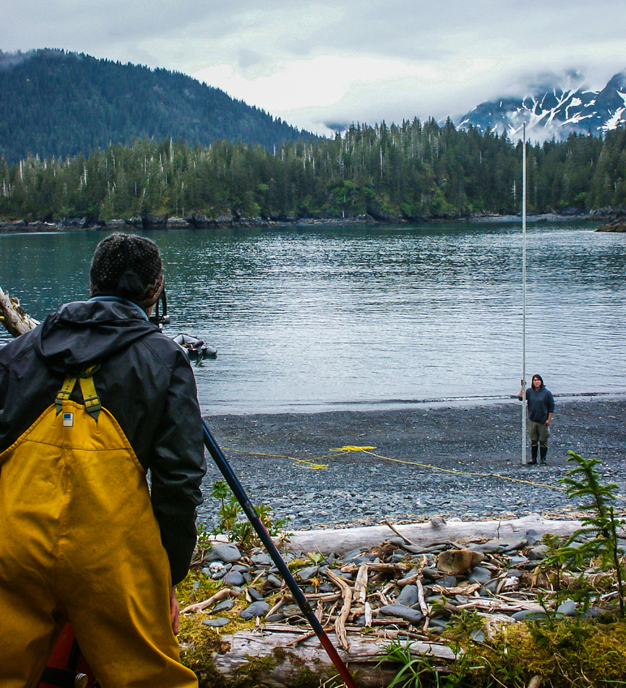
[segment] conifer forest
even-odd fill
[[[399,124],[355,125],[333,139],[292,140],[273,147],[217,140],[205,147],[172,140],[137,139],[128,147],[120,144],[63,159],[32,156],[12,164],[0,159],[0,219],[51,220],[66,217],[88,217],[94,221],[154,214],[184,217],[197,212],[214,218],[227,212],[238,218],[292,219],[301,218],[350,218],[368,213],[377,220],[455,218],[476,214],[507,214],[520,212],[522,195],[522,144],[496,134],[457,130],[449,119],[443,126],[432,119],[422,122],[416,119]],[[528,145],[528,212],[573,210],[585,212],[610,206],[626,207],[626,130],[619,128],[601,137],[573,135],[565,141]]]

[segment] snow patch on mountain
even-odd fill
[[[576,72],[567,73],[565,80],[553,76],[551,84],[546,74],[539,77],[529,89],[529,93],[522,97],[508,97],[480,104],[458,120],[457,125],[462,130],[471,126],[483,133],[489,129],[514,140],[521,138],[523,125],[526,124],[527,136],[533,140],[540,141],[552,139],[565,140],[571,133],[600,136],[613,129],[626,124],[626,70],[615,75],[601,91],[588,90],[582,86],[582,76]]]

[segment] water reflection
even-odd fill
[[[340,404],[359,405],[480,396],[501,398],[516,393],[521,370],[521,243],[519,226],[475,225],[460,226],[367,227],[266,230],[150,232],[161,248],[166,270],[171,324],[166,330],[170,336],[187,331],[219,349],[219,357],[195,369],[201,402],[207,412],[326,409]],[[594,233],[588,226],[545,225],[528,228],[527,366],[542,372],[554,393],[626,392],[626,375],[623,364],[624,236]],[[39,319],[64,300],[85,298],[89,258],[103,233],[87,232],[78,234],[0,235],[0,285],[21,296],[24,307]]]

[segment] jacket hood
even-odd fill
[[[35,337],[34,346],[37,355],[44,360],[47,366],[68,371],[105,360],[145,336],[159,331],[156,325],[149,322],[134,304],[124,301],[84,301],[65,304],[55,313],[48,316],[39,328]]]

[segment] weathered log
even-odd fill
[[[539,535],[547,533],[558,535],[568,535],[581,527],[581,522],[576,520],[560,521],[543,519],[539,514],[532,514],[521,518],[506,521],[498,520],[472,522],[450,521],[436,527],[429,523],[411,524],[394,526],[401,534],[419,546],[426,546],[431,543],[457,540],[470,537],[487,538],[523,537],[527,531],[533,529]],[[341,554],[356,548],[374,546],[389,538],[390,533],[387,526],[341,529],[329,529],[314,531],[296,531],[288,538],[287,550],[305,552],[318,551],[324,554],[334,553]]]
[[[301,676],[304,668],[321,676],[333,676],[336,672],[325,652],[321,650],[319,639],[311,637],[302,640],[300,633],[275,633],[259,630],[241,631],[220,637],[225,654],[214,653],[213,660],[217,671],[223,675],[232,676],[246,672],[246,665],[252,665],[249,658],[269,658],[273,660],[264,665],[263,682],[291,685]],[[356,672],[358,685],[362,688],[377,687],[389,684],[399,669],[392,662],[376,667],[384,654],[384,647],[390,643],[389,639],[377,638],[348,638],[348,650],[340,649],[337,637],[333,634],[328,635],[351,672]],[[452,663],[457,657],[454,651],[445,645],[412,640],[411,649],[412,654],[438,658],[445,664]]]
[[[29,316],[19,304],[19,300],[15,297],[11,297],[8,292],[4,292],[0,287],[0,321],[12,336],[17,337],[32,329],[40,323]]]

